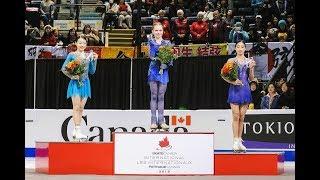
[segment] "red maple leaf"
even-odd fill
[[[181,116],[178,120],[179,123],[183,123],[184,121],[184,120]]]
[[[167,147],[169,144],[169,142],[166,136],[164,139],[165,140],[159,141],[160,148],[161,147]]]

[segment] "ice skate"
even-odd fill
[[[239,150],[240,152],[244,152],[245,153],[247,149],[242,143],[244,141],[241,139],[240,138],[238,142]]]
[[[75,141],[79,141],[79,142],[83,141],[87,141],[88,140],[88,136],[85,135],[81,133],[81,131],[80,127],[76,126],[73,131],[73,140]]]
[[[232,146],[234,153],[239,153],[240,152],[239,145],[239,139],[238,138],[234,138],[233,148]]]
[[[158,125],[156,124],[151,124],[150,128],[151,130],[151,132],[157,132],[158,128]]]

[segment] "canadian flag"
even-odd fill
[[[178,117],[174,115],[173,117],[172,115],[172,125],[177,125],[177,123],[183,124],[184,122],[185,124],[186,125],[188,126],[191,125],[191,117],[192,116],[188,115],[184,118],[182,117],[176,118]]]

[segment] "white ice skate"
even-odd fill
[[[73,140],[76,141],[80,141],[78,142],[82,141],[86,141],[88,140],[88,136],[85,135],[81,133],[81,129],[80,126],[76,126],[73,131]]]
[[[238,143],[239,147],[239,151],[242,152],[246,152],[247,148],[242,144],[243,140],[241,139],[239,139]]]
[[[160,126],[163,131],[168,131],[169,130],[169,126],[167,124],[163,123],[160,125]]]
[[[239,146],[239,139],[238,138],[234,138],[233,147],[232,147],[234,152],[237,153],[241,152],[240,151]]]

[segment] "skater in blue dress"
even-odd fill
[[[71,79],[68,86],[67,93],[67,98],[71,97],[73,106],[73,118],[74,123],[73,138],[75,140],[87,140],[87,136],[81,133],[81,121],[84,107],[88,98],[91,98],[91,91],[90,82],[88,74],[94,74],[96,70],[97,62],[98,55],[94,52],[86,53],[84,51],[87,45],[85,38],[80,37],[76,42],[77,51],[69,53],[63,65],[62,66],[61,70],[65,75]],[[70,62],[76,60],[80,60],[80,62],[85,64],[85,72],[81,75],[73,75],[68,72],[66,68],[69,62]]]
[[[250,88],[249,84],[249,80],[251,81],[255,80],[254,75],[254,71],[255,61],[251,58],[246,58],[244,54],[245,50],[245,43],[242,41],[235,43],[236,57],[228,60],[229,63],[231,61],[237,63],[238,67],[238,79],[234,81],[231,81],[225,78],[222,78],[230,84],[228,95],[228,99],[227,101],[230,105],[232,112],[233,120],[232,125],[234,141],[233,145],[233,149],[235,152],[240,151],[246,151],[246,147],[242,144],[243,140],[242,141],[243,124],[246,112],[249,104],[252,100]],[[249,68],[249,78],[247,72]]]
[[[160,22],[153,25],[152,36],[155,37],[150,37],[148,41],[150,62],[148,73],[148,82],[150,87],[151,97],[150,103],[151,115],[151,124],[150,128],[154,131],[158,128],[158,124],[163,130],[169,130],[169,125],[165,124],[163,115],[164,111],[164,98],[167,86],[167,84],[169,81],[168,66],[171,65],[172,67],[172,60],[170,64],[161,64],[157,56],[158,51],[160,46],[166,46],[171,45],[171,42],[162,38],[163,32],[163,27]],[[156,114],[156,110],[158,110],[158,119]],[[163,73],[160,72],[160,69],[163,69]]]

